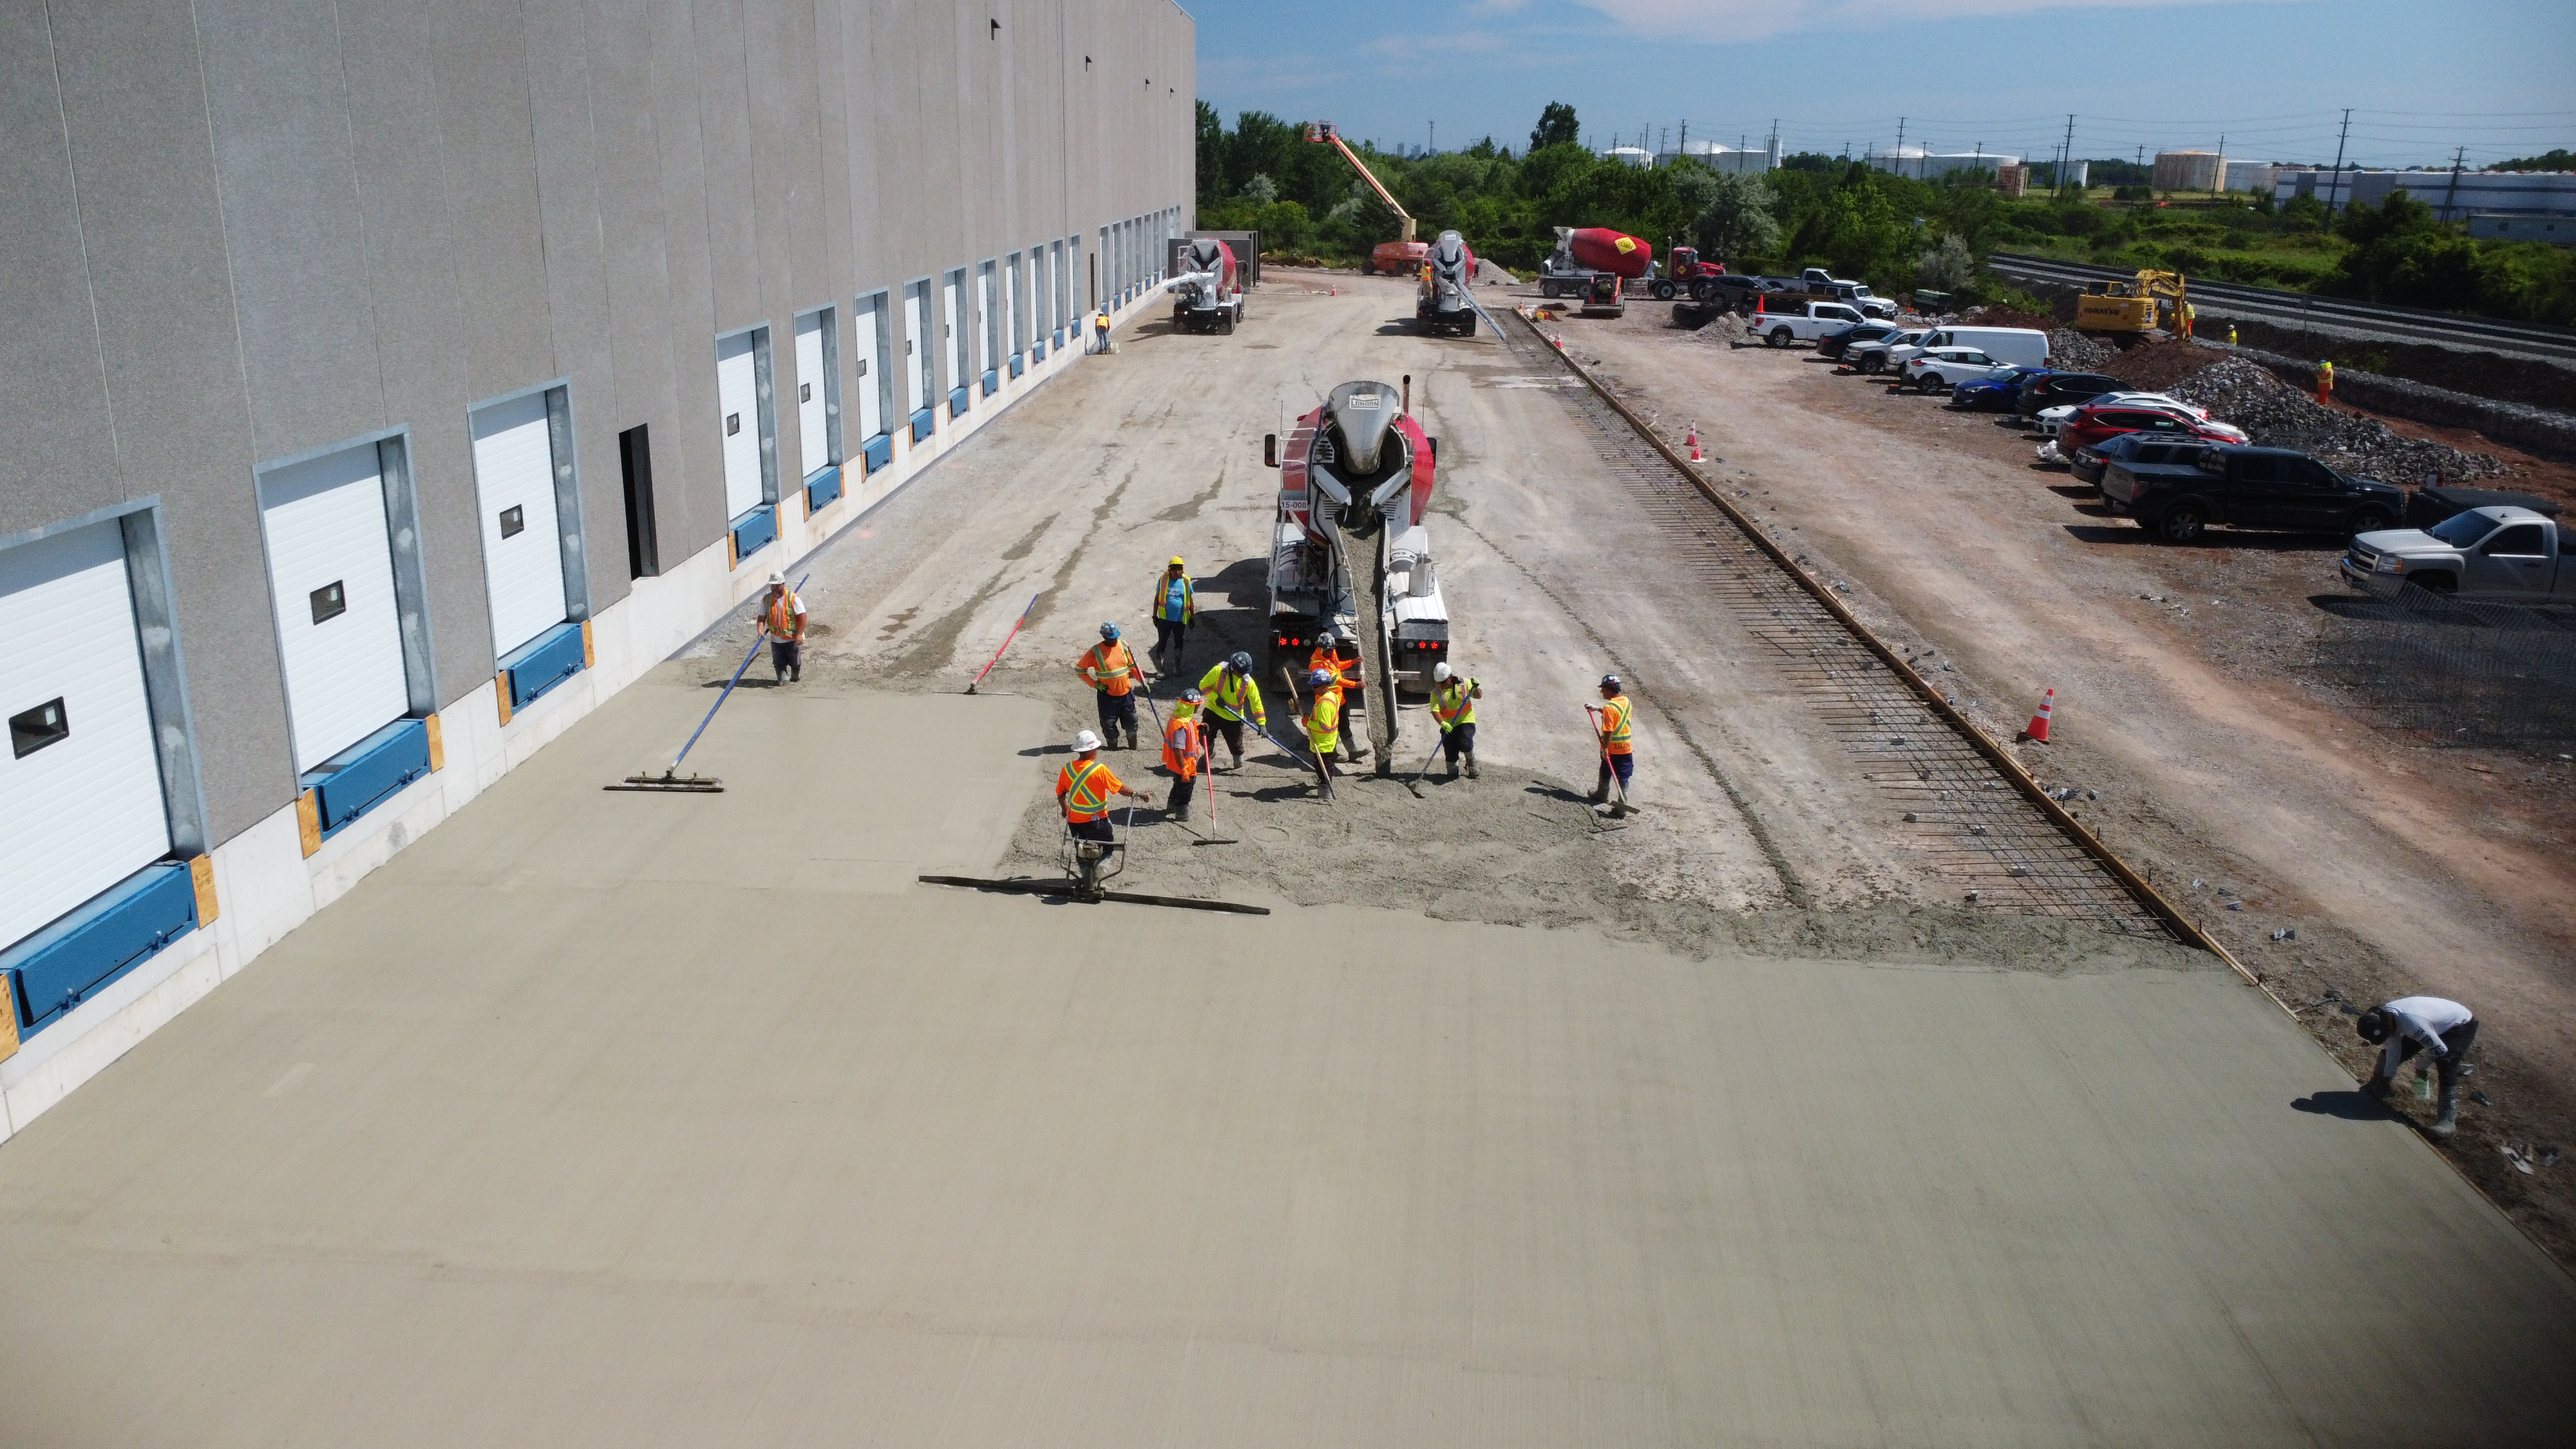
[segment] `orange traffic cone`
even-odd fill
[[[2046,690],[2042,702],[2021,735],[2021,739],[2042,743],[2048,743],[2053,703],[2053,688]]]
[[[1687,440],[1690,450],[1690,462],[1700,463],[1705,461],[1697,433],[1695,419],[1689,423]]]

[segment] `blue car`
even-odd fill
[[[1958,409],[1980,411],[2011,411],[2015,406],[2021,387],[2032,378],[2049,375],[2050,370],[2043,368],[2021,368],[1998,376],[1959,384],[1952,391],[1951,406]]]

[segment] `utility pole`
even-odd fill
[[[1901,176],[1902,152],[1907,117],[1900,117],[1896,139],[1891,155],[1892,165],[1890,169],[1896,174]]]
[[[2220,137],[2216,165],[2216,173],[2213,180],[2212,197],[2213,201],[2217,200],[2220,194],[2226,190],[2225,168],[2226,164],[2225,143],[2225,136],[2223,132]]]
[[[2327,205],[2330,215],[2336,208],[2340,177],[2345,151],[2345,142],[2348,136],[2351,108],[2345,108],[2343,114],[2333,175],[2330,181],[2330,192]]]
[[[2055,177],[2058,189],[2063,192],[2068,185],[2068,177],[2071,170],[2071,139],[2075,116],[2071,112],[2067,118],[2067,124],[2061,146],[2060,158]]]
[[[2440,219],[2445,222],[2449,221],[2452,217],[2458,182],[2464,161],[2465,146],[2456,149],[2445,201]]]
[[[1436,119],[1427,123],[1429,127],[1427,151],[1432,154],[1436,154]]]
[[[1687,154],[1687,140],[1688,126],[1687,119],[1683,118],[1679,124],[1679,149],[1681,153]]]

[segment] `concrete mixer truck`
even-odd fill
[[[1164,285],[1175,298],[1173,320],[1175,331],[1219,330],[1229,334],[1242,319],[1244,307],[1236,258],[1229,244],[1216,238],[1193,238],[1181,255],[1181,265],[1188,269]]]
[[[1479,314],[1472,292],[1477,260],[1456,230],[1446,230],[1435,239],[1421,268],[1416,316],[1426,333],[1473,336]]]
[[[1301,670],[1318,633],[1327,626],[1359,642],[1369,738],[1384,774],[1397,721],[1392,697],[1400,687],[1427,694],[1434,668],[1448,656],[1449,621],[1425,522],[1435,488],[1436,444],[1409,413],[1409,376],[1402,387],[1360,380],[1335,387],[1317,408],[1299,418],[1283,445],[1276,433],[1265,438],[1265,461],[1281,471],[1269,575],[1269,675]]]
[[[1572,228],[1557,226],[1558,247],[1540,267],[1541,293],[1550,297],[1571,294],[1582,298],[1581,315],[1588,317],[1616,317],[1624,315],[1624,283],[1648,275],[1653,263],[1652,245],[1639,238],[1607,228]]]

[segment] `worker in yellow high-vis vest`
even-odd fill
[[[1342,706],[1342,690],[1334,673],[1325,669],[1314,669],[1308,675],[1309,692],[1305,720],[1306,739],[1318,769],[1320,794],[1327,800],[1334,798],[1331,781],[1339,773],[1333,765],[1338,746]]]
[[[1227,744],[1232,758],[1231,769],[1240,771],[1244,758],[1243,722],[1248,718],[1257,729],[1266,733],[1266,713],[1259,687],[1252,677],[1253,659],[1247,651],[1238,651],[1207,672],[1197,686],[1204,696],[1202,712],[1208,730]],[[1210,774],[1216,773],[1212,740],[1208,745]]]
[[[1194,584],[1187,573],[1184,558],[1174,555],[1154,588],[1152,612],[1158,640],[1150,656],[1158,669],[1166,673],[1179,674],[1183,668],[1186,634],[1195,618]]]
[[[1474,702],[1483,696],[1480,681],[1456,675],[1451,665],[1445,661],[1435,665],[1431,707],[1441,735],[1440,743],[1447,762],[1447,779],[1454,780],[1460,776],[1462,760],[1466,777],[1478,777],[1475,749],[1476,714]]]
[[[1594,715],[1600,751],[1599,775],[1595,790],[1588,798],[1594,803],[1611,803],[1613,814],[1623,816],[1631,812],[1627,794],[1633,771],[1633,709],[1616,674],[1605,675],[1598,686],[1602,704],[1587,707]],[[1614,776],[1618,787],[1615,799],[1612,791]]]

